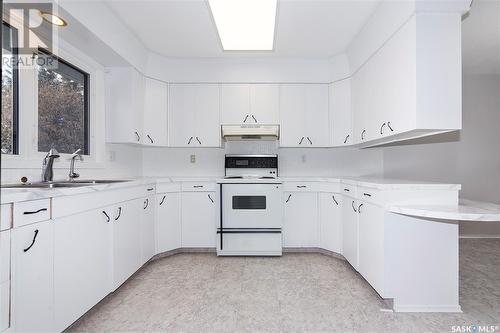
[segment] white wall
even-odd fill
[[[461,197],[500,204],[500,75],[468,75],[463,78],[463,130],[458,134],[430,138],[424,143],[412,145],[405,145],[383,148],[384,160],[384,176],[389,177],[458,183],[462,184]],[[495,233],[500,235],[500,226],[491,224],[471,224],[461,223],[461,234],[487,234]]]

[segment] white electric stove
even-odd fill
[[[280,256],[282,252],[282,186],[278,176],[278,155],[225,155],[225,178],[219,179],[221,208],[219,224],[217,228],[217,254],[229,256]]]

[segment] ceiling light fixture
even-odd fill
[[[273,50],[274,44],[275,26],[277,6],[277,0],[207,0],[224,50],[227,51],[268,51]]]
[[[46,21],[54,25],[59,26],[66,26],[67,24],[65,20],[54,14],[48,12],[44,12],[40,11],[40,16]]]

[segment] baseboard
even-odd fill
[[[463,234],[458,236],[460,237],[458,238],[469,239],[488,239],[488,238],[492,239],[496,239],[500,238],[500,234]]]
[[[322,248],[314,247],[285,247],[282,249],[283,253],[317,253],[333,257],[342,260],[346,260],[344,256],[336,252],[330,251]]]
[[[421,305],[398,305],[394,304],[394,312],[426,312],[457,313],[461,313],[462,311],[460,305],[448,305],[450,306],[442,305],[444,306],[436,305],[431,305],[427,306]]]

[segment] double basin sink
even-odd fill
[[[37,183],[13,184],[7,185],[1,185],[1,189],[8,189],[37,188],[43,189],[48,188],[69,188],[86,186],[102,184],[110,184],[115,183],[126,182],[129,180],[75,180],[71,181],[57,181],[42,183],[43,182]]]

